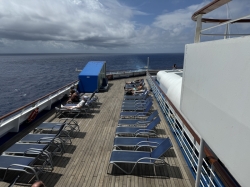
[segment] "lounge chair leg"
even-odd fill
[[[156,170],[155,165],[153,165],[154,169],[154,174],[156,177]]]

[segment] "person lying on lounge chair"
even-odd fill
[[[61,108],[68,109],[80,109],[82,106],[83,108],[83,106],[86,102],[85,98],[83,97],[82,99],[77,105],[73,106],[65,106],[61,105]]]
[[[125,95],[132,95],[139,94],[145,92],[145,90],[136,91],[134,90],[127,90],[125,93]]]
[[[144,88],[142,84],[141,83],[138,87],[134,88],[125,89],[125,91],[130,91],[130,90],[138,92],[138,91],[142,91],[143,93],[144,89],[143,91]]]
[[[126,84],[133,84],[143,82],[143,79],[139,79],[134,81],[128,82],[124,83]]]

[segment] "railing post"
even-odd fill
[[[209,187],[215,186],[212,184],[212,182],[214,178],[213,171],[214,173],[214,166],[212,163],[211,167],[210,176]]]
[[[201,175],[203,160],[205,154],[204,151],[204,141],[201,137],[200,140],[200,144],[199,157],[197,169],[196,176],[195,187],[199,187]]]
[[[199,43],[200,41],[200,36],[202,28],[202,16],[204,15],[200,14],[197,16],[196,27],[195,36],[194,43]]]

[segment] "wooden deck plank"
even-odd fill
[[[178,186],[184,186],[191,187],[193,184],[193,178],[190,179],[190,173],[187,173],[187,166],[172,135],[157,102],[154,100],[153,108],[158,110],[161,120],[156,129],[159,133],[159,137],[170,137],[174,147],[167,153],[165,159],[169,166],[162,166],[156,167],[157,174],[161,176],[154,176],[153,167],[151,166],[140,165],[136,167],[132,175],[126,175],[121,173],[117,168],[110,166],[109,171],[113,174],[107,174],[110,156],[113,148],[114,133],[119,119],[120,109],[122,104],[124,80],[115,80],[110,82],[110,89],[106,92],[97,94],[99,98],[100,103],[91,116],[82,116],[76,119],[80,127],[80,132],[76,133],[72,140],[72,145],[66,146],[66,153],[61,157],[58,156],[53,158],[55,165],[54,171],[51,173],[45,173],[40,175],[40,179],[49,187],[54,186],[62,187],[60,186],[80,187],[84,186],[88,187],[93,186],[101,186],[108,187],[112,186],[137,187],[169,186],[173,187]],[[58,117],[54,119],[54,115],[48,115],[45,121],[59,121]],[[0,182],[0,187],[4,187],[10,185],[6,182]],[[23,183],[22,184],[18,184],[14,186],[30,186]],[[19,138],[25,135],[25,132],[22,132]],[[129,165],[126,169],[132,168]],[[129,79],[126,81],[130,81],[134,79]],[[31,127],[27,131],[33,129]]]

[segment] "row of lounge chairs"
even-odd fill
[[[115,132],[116,138],[115,136],[114,141],[113,150],[111,154],[107,173],[109,173],[110,165],[114,165],[126,174],[131,174],[135,168],[138,164],[142,164],[153,165],[154,167],[159,164],[167,164],[162,156],[166,151],[172,147],[171,139],[167,138],[158,138],[155,130],[154,129],[160,122],[160,118],[157,110],[152,111],[152,99],[147,90],[137,95],[127,96],[129,95],[124,95],[124,97],[121,109],[120,118],[118,125]],[[121,165],[124,164],[132,164],[132,168],[128,171]],[[140,150],[146,147],[151,151]],[[155,167],[154,170],[155,173]]]
[[[55,156],[61,156],[65,151],[65,144],[71,144],[71,137],[75,132],[79,131],[79,127],[77,121],[73,118],[67,118],[65,119],[61,119],[58,123],[54,122],[46,122],[42,123],[38,126],[30,133],[25,136],[13,145],[4,151],[0,157],[0,169],[4,171],[3,175],[2,180],[5,180],[6,176],[12,171],[22,172],[34,175],[37,181],[39,178],[39,174],[47,171],[52,172],[54,166],[52,158]]]

